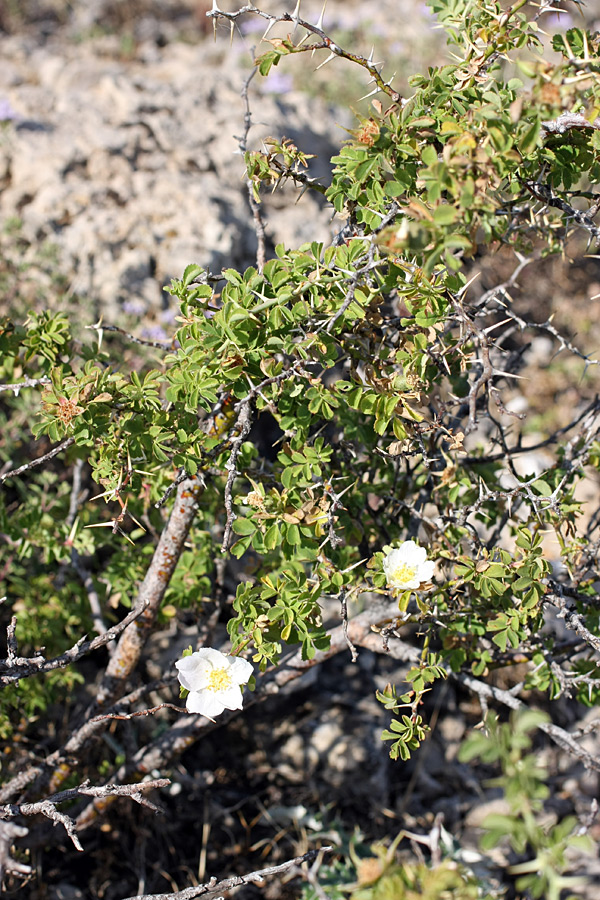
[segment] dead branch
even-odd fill
[[[48,672],[59,668],[63,668],[77,661],[86,655],[114,640],[131,624],[142,614],[143,607],[138,603],[122,621],[94,639],[90,641],[83,637],[67,651],[57,657],[47,660],[41,655],[30,657],[16,657],[17,646],[15,636],[17,618],[13,617],[9,630],[9,645],[12,649],[12,655],[5,660],[0,662],[0,671],[4,670],[7,674],[0,675],[0,688],[6,685],[17,682],[23,678]]]
[[[18,876],[25,876],[31,874],[32,868],[28,865],[18,862],[11,857],[10,852],[12,844],[18,839],[24,837],[28,834],[28,829],[12,822],[0,821],[0,885],[5,874],[10,874]]]
[[[334,847],[326,846],[315,850],[310,850],[300,856],[281,864],[255,871],[243,876],[234,876],[219,882],[214,877],[207,883],[191,887],[178,892],[154,894],[148,894],[131,896],[123,900],[191,900],[204,894],[226,891],[247,884],[255,884],[270,876],[277,875],[299,867],[304,863],[310,862],[322,854],[332,852]]]
[[[16,805],[8,804],[0,807],[0,819],[10,819],[20,815],[29,816],[41,814],[52,820],[56,824],[62,824],[78,852],[84,851],[76,832],[76,823],[71,817],[57,810],[57,804],[73,800],[81,795],[93,796],[99,798],[126,796],[157,813],[163,811],[146,798],[142,792],[171,785],[170,779],[155,779],[151,781],[134,784],[121,785],[109,784],[101,786],[89,786],[89,780],[76,788],[66,790],[34,803],[25,803]],[[22,836],[27,833],[27,829],[20,829],[21,833],[15,836]],[[1,846],[2,824],[0,821],[0,850]]]
[[[59,748],[42,762],[33,765],[21,771],[0,789],[0,803],[7,803],[11,798],[20,794],[36,780],[42,780],[56,768],[65,764],[66,758],[63,748]],[[106,711],[103,718],[105,719],[124,716],[126,707],[138,702],[144,695],[163,688],[172,686],[177,680],[176,675],[156,680],[140,687],[121,698],[114,707]],[[94,733],[95,720],[93,719],[79,728],[78,732],[82,747]]]

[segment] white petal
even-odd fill
[[[208,673],[212,670],[212,666],[209,660],[200,657],[197,652],[180,660],[175,663],[179,673],[178,676],[180,682],[186,690],[194,691],[201,690],[206,686]]]
[[[229,688],[218,692],[217,696],[220,703],[226,708],[231,710],[238,709],[242,709],[243,703],[243,696],[241,691],[239,685],[233,685]]]
[[[435,568],[435,563],[432,561],[427,561],[420,565],[418,573],[421,581],[430,581],[433,576]]]
[[[403,582],[401,586],[402,590],[416,589],[420,586],[421,582],[420,578],[416,576],[411,579]]]
[[[226,663],[227,657],[219,651],[213,648],[202,648],[191,655],[193,655],[209,661],[216,668],[221,668],[226,667]]]
[[[197,713],[213,718],[221,714],[225,710],[225,705],[221,702],[220,695],[210,691],[204,691],[200,692],[191,692],[188,696],[186,702],[186,707],[190,712]]]
[[[384,556],[383,567],[386,574],[392,569],[395,568],[398,563],[403,561],[403,557],[398,549],[395,549],[388,552],[385,558]]]
[[[412,558],[413,564],[419,566],[425,563],[427,559],[427,550],[423,547],[416,547],[413,553]]]
[[[228,673],[235,684],[238,685],[246,684],[252,675],[253,673],[253,666],[247,660],[237,657],[228,656],[227,659],[230,664],[230,668]]]
[[[422,548],[418,547],[414,541],[407,541],[402,544],[398,551],[400,557],[404,562],[413,566],[418,565],[418,563],[426,558],[426,551]]]
[[[195,673],[195,667],[191,668],[187,662],[189,657],[177,661],[175,665],[178,670],[178,680],[185,689],[190,690],[194,690],[190,679],[193,680],[193,676]],[[189,673],[190,678],[187,677]]]

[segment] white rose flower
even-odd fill
[[[386,555],[383,561],[383,567],[389,589],[394,596],[408,590],[417,590],[421,584],[431,581],[434,571],[435,565],[433,561],[427,560],[427,553],[425,548],[419,546],[413,541],[406,541],[398,548],[386,550]]]
[[[203,648],[174,663],[179,672],[178,678],[182,686],[189,691],[186,701],[188,711],[201,714],[209,718],[220,715],[226,709],[242,709],[242,686],[248,682],[253,673],[252,664],[242,658],[224,654],[213,648]]]

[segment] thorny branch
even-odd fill
[[[300,192],[299,197],[303,196],[306,190],[311,189],[316,191],[321,194],[325,194],[327,189],[315,178],[295,167],[286,165],[278,160],[275,155],[269,153],[269,165],[279,173],[281,179],[276,183],[279,184],[284,179],[291,179],[296,185],[299,184],[303,186],[303,190]]]
[[[42,456],[28,462],[12,470],[0,475],[0,484],[4,483],[7,479],[18,476],[35,467],[42,465],[69,447],[74,443],[74,438],[70,437],[65,440]]]
[[[46,375],[39,378],[32,378],[26,377],[24,381],[10,384],[0,384],[0,393],[6,391],[12,391],[17,397],[21,390],[25,388],[49,384],[50,380]]]
[[[557,209],[566,214],[568,220],[572,220],[578,227],[585,231],[600,244],[600,229],[593,220],[593,216],[597,214],[598,208],[594,207],[587,212],[578,210],[561,197],[557,196],[549,186],[539,182],[522,182],[527,191],[536,199],[544,204],[544,207],[549,207]]]
[[[463,461],[466,465],[486,464],[509,458],[513,459],[520,455],[527,454],[554,444],[563,436],[585,420],[591,421],[600,411],[600,397],[596,396],[575,418],[566,425],[558,429],[547,438],[525,447],[521,443],[523,435],[519,432],[517,443],[509,447],[501,453],[485,454],[478,456],[466,456]]]
[[[558,610],[558,617],[563,620],[566,628],[575,632],[589,647],[593,648],[596,652],[600,653],[600,638],[590,632],[584,623],[584,617],[575,611],[572,604],[565,597],[559,584],[554,584],[554,591],[549,592],[545,595],[544,599]]]
[[[262,273],[266,260],[266,245],[265,226],[262,215],[260,204],[256,201],[251,180],[247,179],[248,202],[253,216],[255,233],[257,238],[257,251],[256,258],[258,271]],[[247,151],[248,136],[252,125],[252,116],[249,98],[249,88],[251,82],[258,70],[254,68],[244,83],[241,94],[245,106],[244,115],[244,131],[238,139],[239,152],[244,156]]]
[[[257,385],[252,387],[246,396],[235,404],[236,421],[232,430],[237,434],[231,442],[231,452],[225,467],[228,472],[224,493],[224,503],[227,516],[222,543],[221,550],[224,554],[228,550],[234,521],[236,517],[233,508],[233,486],[235,479],[239,473],[236,467],[239,455],[244,439],[248,434],[252,424],[251,415],[253,402],[268,385],[280,383],[285,380],[298,374],[303,368],[303,361],[297,361],[278,375],[266,378]]]
[[[224,554],[228,550],[235,516],[233,509],[233,499],[232,492],[235,479],[239,473],[236,466],[243,442],[250,430],[252,422],[252,407],[250,399],[246,399],[237,407],[238,413],[235,426],[237,433],[231,442],[231,452],[226,467],[228,473],[224,493],[224,503],[227,517],[224,532],[221,549]]]
[[[319,68],[325,65],[332,59],[336,57],[345,58],[364,68],[369,74],[376,87],[372,93],[383,92],[395,103],[400,103],[401,95],[392,88],[381,76],[381,70],[373,61],[372,57],[366,58],[362,56],[345,50],[332,40],[323,29],[324,11],[315,26],[299,16],[300,3],[298,1],[294,13],[285,13],[277,16],[264,12],[252,4],[248,4],[234,12],[227,12],[220,9],[217,4],[216,0],[213,0],[213,8],[206,13],[207,17],[212,17],[216,35],[216,24],[219,18],[229,21],[232,31],[237,19],[247,13],[251,13],[267,20],[268,24],[261,40],[265,40],[272,29],[278,22],[293,23],[295,28],[301,27],[307,32],[306,37],[296,44],[293,52],[314,52],[315,50],[326,49],[330,51],[326,60],[320,64]],[[320,39],[319,43],[302,46],[303,42],[311,34]]]
[[[162,350],[167,350],[173,347],[175,339],[166,339],[161,341],[138,338],[121,327],[101,322],[85,327],[91,330],[95,330],[98,334],[99,343],[101,343],[103,332],[111,332],[120,334],[125,337],[128,341],[141,346],[147,346]]]

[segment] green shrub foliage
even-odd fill
[[[593,362],[549,321],[528,322],[512,305],[511,288],[526,264],[557,253],[575,259],[596,251],[600,230],[595,223],[600,177],[600,38],[580,25],[553,37],[542,32],[544,4],[482,0],[430,0],[450,43],[449,63],[412,77],[406,97],[384,79],[381,66],[336,44],[319,26],[287,12],[275,18],[290,25],[287,38],[267,37],[255,65],[263,76],[283,58],[315,50],[352,61],[370,74],[371,103],[334,157],[330,183],[319,183],[306,173],[311,147],[299,149],[282,135],[245,156],[250,199],[260,216],[262,194],[286,181],[321,194],[335,213],[332,243],[311,242],[292,249],[279,243],[272,257],[244,271],[209,272],[193,262],[168,290],[179,306],[177,329],[164,348],[146,347],[107,323],[83,322],[50,308],[0,319],[0,554],[0,592],[9,635],[7,659],[0,667],[3,736],[39,733],[40,723],[83,677],[76,660],[93,646],[78,639],[116,627],[131,608],[137,609],[139,652],[130,669],[108,668],[123,684],[101,690],[96,711],[124,694],[151,627],[220,605],[234,652],[255,662],[258,687],[292,647],[308,666],[321,661],[341,618],[372,615],[364,630],[349,628],[348,645],[410,649],[406,682],[381,691],[383,735],[394,758],[407,759],[426,738],[429,726],[421,699],[448,676],[491,702],[507,698],[491,684],[495,669],[520,663],[526,687],[549,700],[565,694],[589,704],[597,703],[599,629],[597,517],[586,517],[576,488],[600,462],[597,400],[590,396],[565,425],[542,439],[550,461],[544,471],[529,471],[521,417],[504,404],[516,389],[527,336],[544,332],[569,359],[574,380]],[[383,566],[393,547],[415,540],[437,566],[431,583],[395,591]],[[508,281],[479,296],[470,285],[474,260],[497,250],[514,259]],[[192,494],[196,507],[182,539],[163,569],[156,563],[157,543]],[[23,761],[23,751],[5,762],[6,795]],[[70,763],[71,771],[94,778],[94,756]],[[567,639],[547,624],[552,609],[561,616]],[[159,601],[140,594],[163,578]],[[238,15],[214,8],[210,16],[234,23]],[[456,896],[475,897],[469,876]],[[125,630],[116,657],[127,658]],[[413,876],[397,870],[407,892]]]

